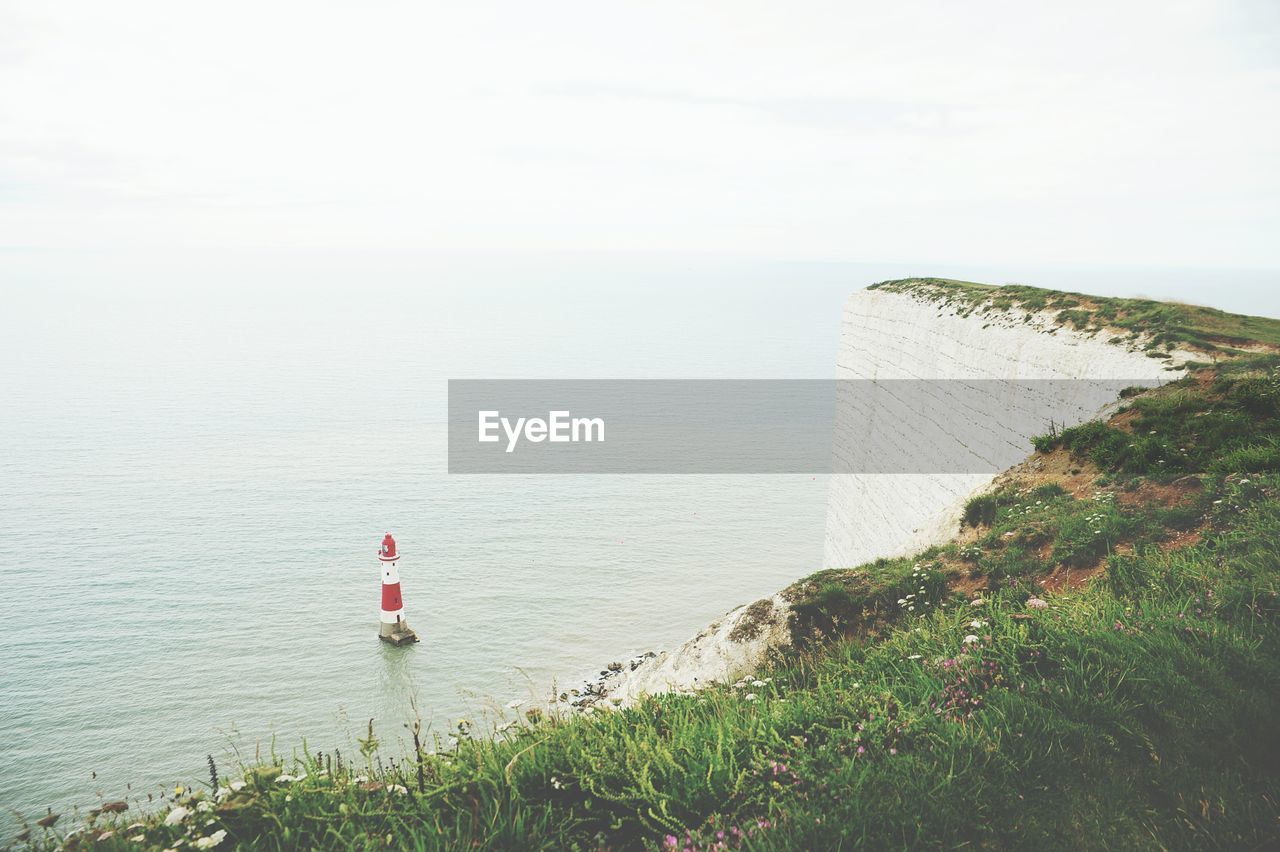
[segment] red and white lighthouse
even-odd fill
[[[389,531],[384,537],[378,556],[382,571],[382,591],[379,638],[396,646],[419,641],[417,635],[408,625],[404,618],[402,598],[397,566],[399,556],[396,543]]]

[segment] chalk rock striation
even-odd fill
[[[944,450],[978,457],[1020,460],[1032,451],[1032,436],[1094,419],[1116,403],[1119,384],[1153,384],[1178,378],[1190,352],[1173,352],[1171,358],[1154,358],[1144,348],[1145,340],[1101,331],[1083,332],[1059,325],[1055,313],[950,302],[924,286],[902,290],[869,289],[853,293],[844,306],[835,375],[857,389],[867,385],[924,388],[924,396],[956,394],[954,406],[932,399],[925,412],[912,412],[919,400],[890,399],[901,394],[850,392],[851,399],[839,399],[833,454],[848,462],[844,469],[860,471],[857,453],[874,454],[889,441],[907,458],[913,445],[937,456],[939,443],[955,445]],[[880,558],[906,555],[947,540],[955,533],[966,500],[990,485],[1001,470],[978,470],[969,472],[837,473],[830,477],[823,568],[851,568]],[[678,648],[646,656],[588,686],[579,707],[604,702],[621,707],[646,694],[694,690],[714,682],[732,682],[758,669],[773,650],[791,643],[789,590],[733,610]]]
[[[1032,451],[1031,438],[1055,427],[1072,426],[1098,417],[1116,398],[1119,384],[1153,384],[1181,377],[1178,365],[1191,357],[1190,352],[1175,352],[1171,361],[1151,357],[1142,344],[1108,332],[1084,333],[1059,325],[1053,312],[1031,313],[1018,309],[984,311],[939,300],[925,289],[918,293],[865,290],[853,294],[845,303],[836,366],[837,379],[894,382],[910,380],[963,402],[948,409],[947,436],[897,411],[889,424],[865,415],[851,422],[868,429],[896,429],[902,439],[935,456],[938,440],[953,440],[958,453],[976,435],[1018,450],[1017,461]],[[987,487],[1000,471],[959,473],[856,473],[835,475],[830,480],[823,567],[853,567],[875,559],[902,556],[948,540],[955,531],[965,500]],[[1002,388],[1016,388],[1017,402],[997,399]],[[885,438],[866,438],[867,445],[879,446]],[[1003,409],[1011,416],[993,419],[990,414]],[[972,405],[984,395],[992,395],[987,404]],[[859,436],[845,434],[844,439],[856,444]],[[1032,399],[1029,388],[1041,392]]]

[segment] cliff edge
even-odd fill
[[[1023,287],[1005,288],[939,279],[906,279],[878,284],[852,294],[844,305],[834,374],[838,380],[928,382],[942,394],[954,392],[966,404],[954,407],[955,418],[936,431],[917,427],[902,411],[860,412],[848,421],[899,432],[908,446],[1001,428],[1000,438],[1030,454],[1034,436],[1097,418],[1117,401],[1116,382],[1147,387],[1182,377],[1184,364],[1197,356],[1192,343],[1210,344],[1123,325],[1126,316],[1116,305],[1125,302]],[[830,478],[823,569],[840,569],[913,553],[954,536],[966,501],[990,486],[998,473],[932,473],[840,473]],[[774,650],[792,643],[792,606],[806,586],[802,581],[770,598],[739,606],[678,647],[643,657],[589,685],[573,702],[586,708],[602,700],[625,706],[645,694],[695,690],[710,683],[732,682],[760,667]],[[1046,390],[1021,417],[993,422],[975,419],[1001,406],[1000,390],[1033,383]],[[834,453],[845,451],[842,443],[877,444],[875,435],[838,433]]]

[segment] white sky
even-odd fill
[[[65,2],[0,0],[0,248],[297,248],[472,251],[661,251],[794,259],[1010,261],[1280,267],[1280,6],[1275,0],[1120,2],[696,2],[468,3],[382,2]]]

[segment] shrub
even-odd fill
[[[1037,452],[1044,453],[1048,453],[1057,448],[1060,442],[1060,436],[1055,434],[1035,436],[1032,439],[1033,446]]]
[[[974,497],[967,501],[964,508],[964,524],[975,527],[984,525],[988,526],[994,523],[998,507],[998,501],[994,494],[982,494]]]

